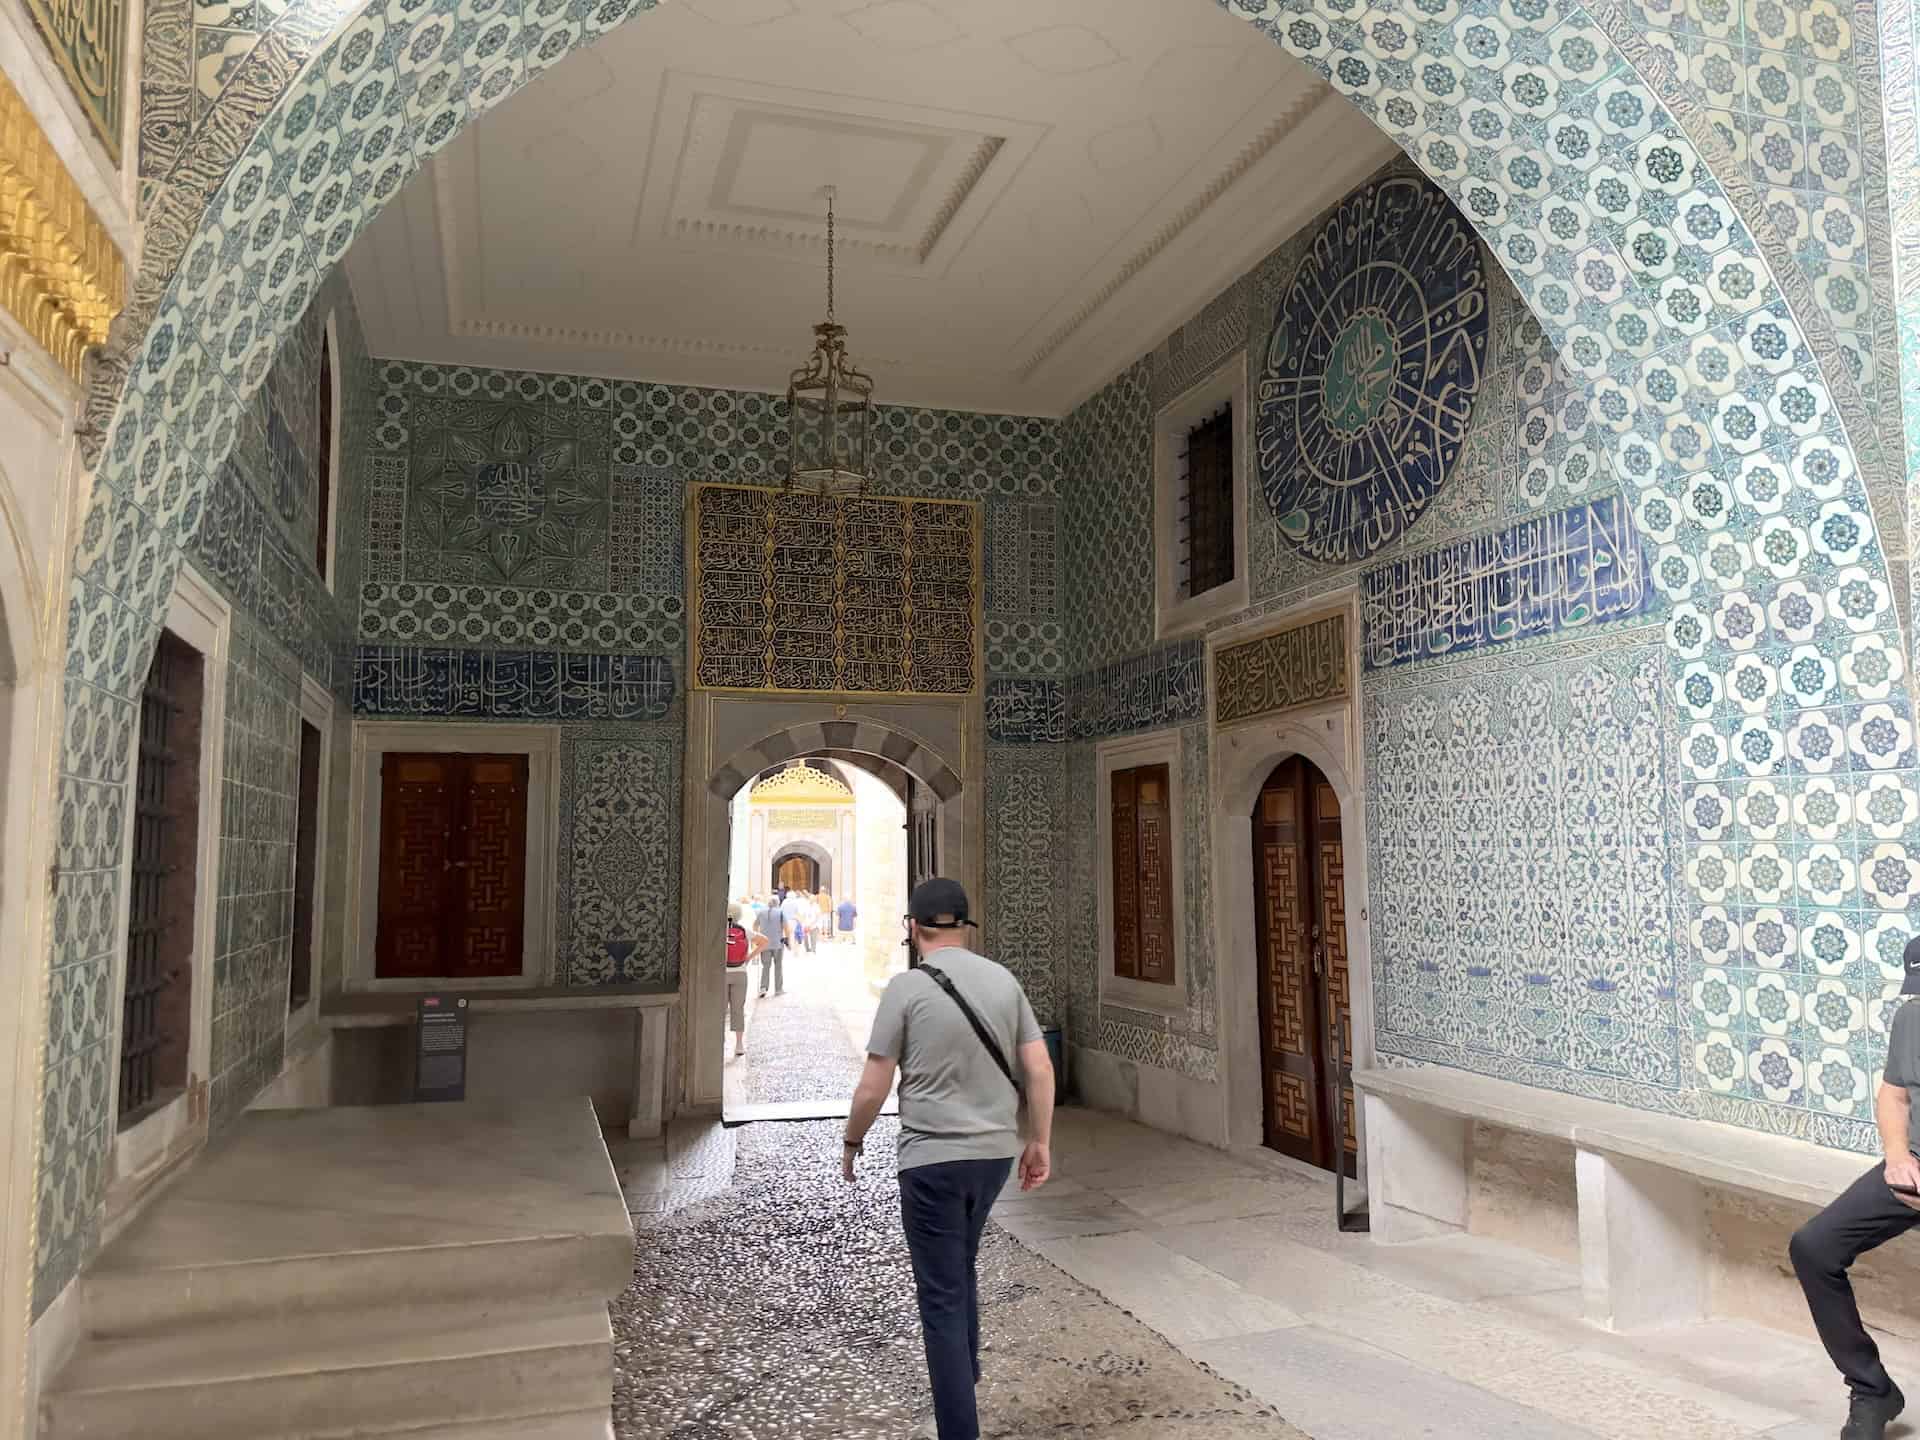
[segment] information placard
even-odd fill
[[[415,1100],[419,1102],[464,1101],[466,1080],[468,999],[451,995],[433,994],[420,996],[417,1007]]]

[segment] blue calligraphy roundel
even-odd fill
[[[1261,485],[1287,544],[1311,559],[1333,564],[1363,559],[1403,536],[1431,502],[1458,455],[1472,412],[1488,344],[1486,277],[1472,228],[1441,191],[1421,176],[1397,176],[1372,183],[1348,198],[1316,236],[1278,309],[1257,391],[1255,441]]]

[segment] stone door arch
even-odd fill
[[[962,880],[982,920],[992,899],[983,889],[984,717],[980,698],[879,701],[848,696],[806,701],[790,695],[754,697],[698,691],[688,695],[682,858],[681,992],[685,1022],[680,1052],[685,1058],[678,1097],[689,1109],[715,1111],[722,1102],[725,1003],[723,966],[706,961],[723,953],[728,860],[728,810],[737,791],[770,768],[823,751],[880,757],[908,772],[935,797],[940,870]]]
[[[1745,765],[1778,763],[1803,713],[1904,698],[1907,657],[1883,550],[1864,489],[1873,432],[1823,314],[1750,179],[1664,51],[1653,49],[1626,6],[1599,0],[1569,14],[1550,0],[1507,0],[1470,15],[1454,0],[1387,0],[1364,12],[1343,0],[1230,0],[1230,11],[1317,71],[1410,153],[1457,201],[1553,340],[1577,361],[1583,386],[1527,422],[1608,467],[1633,502],[1671,612],[1668,655],[1682,713],[1701,716],[1682,736],[1695,779],[1739,778]],[[211,476],[233,451],[243,409],[264,381],[276,350],[358,234],[422,164],[479,114],[610,29],[651,8],[649,0],[540,0],[520,10],[486,0],[371,0],[361,5],[295,0],[153,186],[139,278],[96,373],[82,434],[97,481],[70,597],[70,734],[124,728]],[[1820,693],[1730,732],[1716,727],[1717,696],[1739,680],[1739,657],[1714,672],[1706,659],[1714,635],[1767,621],[1769,597],[1792,584],[1850,632]],[[1783,485],[1807,502],[1770,518],[1763,551],[1722,527],[1732,499]],[[124,782],[66,770],[60,778],[60,820],[71,825]],[[112,973],[119,937],[101,933],[63,954],[77,974]],[[79,1257],[43,1246],[40,1294],[57,1294]],[[104,1101],[69,1119],[79,1135],[99,1132]],[[73,1076],[72,1093],[105,1096],[104,1075]],[[1719,249],[1681,237],[1696,214]],[[1830,0],[1813,0],[1840,25],[1851,23]]]

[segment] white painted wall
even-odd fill
[[[0,882],[0,1285],[0,1436],[23,1434],[37,1396],[32,1376],[61,1358],[64,1306],[56,1306],[30,1336],[27,1327],[33,1279],[37,1126],[42,1094],[41,1051],[45,1029],[54,802],[62,718],[61,658],[65,653],[68,576],[86,484],[70,433],[80,394],[67,377],[0,312],[0,349],[10,360],[0,371],[0,638]],[[35,1345],[47,1352],[33,1364]]]
[[[900,945],[903,935],[900,919],[906,907],[906,856],[905,809],[899,798],[885,782],[865,770],[849,767],[848,775],[855,795],[854,843],[858,859],[853,898],[858,910],[856,935],[870,979],[881,979],[905,967],[907,953]]]

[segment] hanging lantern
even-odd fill
[[[864,492],[867,486],[873,425],[873,380],[850,363],[845,350],[846,329],[834,321],[836,241],[833,204],[835,192],[827,188],[827,319],[813,327],[817,341],[808,362],[791,373],[786,397],[789,409],[789,466],[783,487],[827,494]]]

